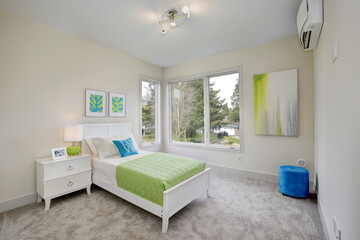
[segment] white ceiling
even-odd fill
[[[296,34],[296,12],[302,0],[151,0],[4,0],[0,0],[0,8],[34,20],[43,24],[51,26],[65,32],[122,52],[159,66],[165,67],[219,53],[256,45],[275,40],[292,36]],[[189,5],[192,17],[183,25],[174,30],[168,31],[167,35],[163,36],[159,33],[156,22],[157,17],[161,17],[163,12],[172,8],[180,8],[184,5]]]

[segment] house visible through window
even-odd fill
[[[241,97],[239,75],[239,71],[234,71],[213,75],[209,75],[189,80],[178,80],[169,83],[170,87],[170,117],[171,143],[185,143],[209,147],[237,149],[240,150],[241,140],[241,126],[240,121]]]
[[[239,84],[239,73],[235,73],[231,74],[212,77],[209,78],[209,97],[210,119],[210,144],[233,146],[240,146],[240,125],[239,116],[240,118],[239,109],[240,104],[239,97],[240,99]]]
[[[142,78],[141,83],[142,84],[141,89],[141,120],[142,124],[141,126],[142,146],[144,146],[152,144],[159,143],[159,125],[158,120],[159,122],[159,83],[155,81]]]

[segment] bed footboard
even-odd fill
[[[163,193],[163,204],[162,227],[162,232],[167,232],[169,222],[169,218],[185,206],[205,192],[208,194],[210,183],[210,174],[211,172],[209,167],[202,172],[173,187],[169,189]]]

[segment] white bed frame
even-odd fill
[[[169,218],[192,201],[201,195],[206,192],[209,198],[210,174],[210,168],[207,168],[202,172],[163,192],[163,206],[158,205],[131,193],[113,185],[93,177],[93,183],[98,186],[142,208],[162,218],[162,232],[166,233],[168,228]],[[131,123],[107,123],[105,124],[83,124],[83,133],[84,139],[96,137],[104,137],[129,134],[131,133]],[[84,153],[91,153],[85,141],[82,142],[82,148]]]

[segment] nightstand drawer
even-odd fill
[[[80,158],[66,161],[56,162],[49,164],[44,165],[44,176],[43,180],[45,181],[71,175],[83,172],[90,171],[91,169],[91,161],[90,157],[86,157],[84,158]]]
[[[89,172],[85,172],[68,176],[56,179],[51,180],[44,182],[44,196],[42,197],[46,198],[53,197],[57,195],[61,195],[79,188],[83,188],[91,184],[91,171],[87,171]]]

